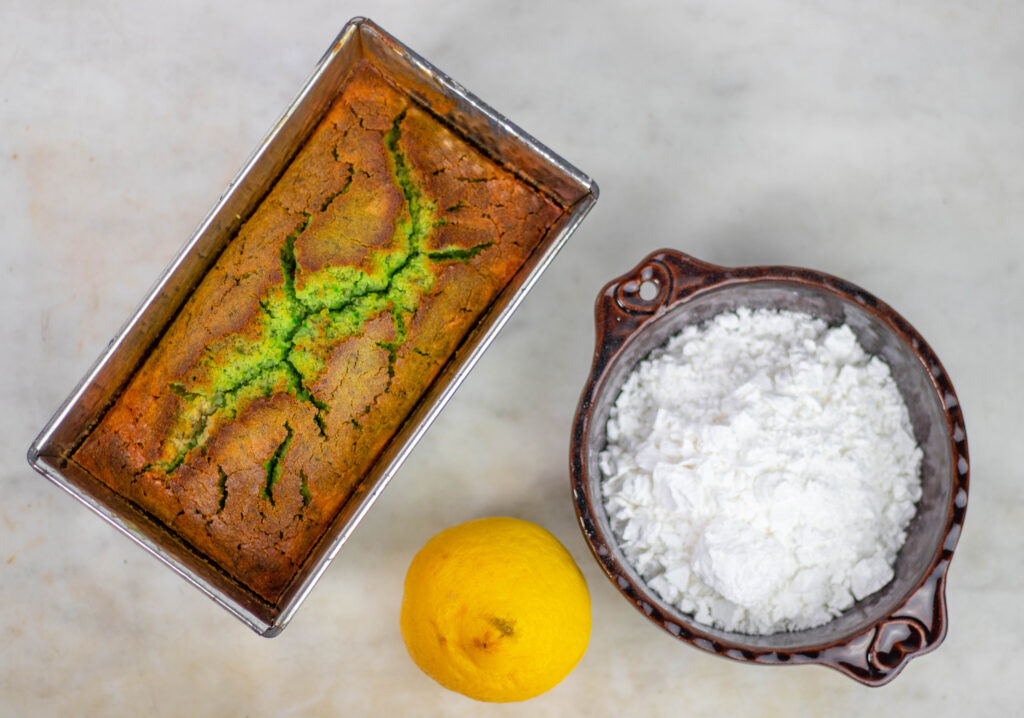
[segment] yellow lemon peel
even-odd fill
[[[424,672],[445,687],[478,700],[500,702],[527,700],[552,688],[573,670],[586,650],[591,628],[590,601],[585,579],[567,550],[553,535],[536,524],[512,518],[495,517],[466,522],[435,535],[415,556],[406,575],[400,621],[401,633],[411,658]]]

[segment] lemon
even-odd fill
[[[526,700],[551,689],[570,673],[585,653],[591,629],[590,600],[585,579],[569,553],[552,534],[534,523],[511,518],[494,517],[471,521],[445,530],[433,537],[414,557],[406,575],[400,621],[401,632],[410,657],[426,673],[443,686],[478,700],[501,702]]]

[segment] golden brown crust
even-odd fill
[[[355,72],[311,138],[202,281],[126,389],[73,456],[80,465],[170,527],[189,544],[268,601],[276,601],[342,505],[475,322],[530,255],[561,211],[550,200],[489,160],[365,66]]]

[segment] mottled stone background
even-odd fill
[[[1021,449],[1024,180],[1024,5],[1014,3],[745,1],[613,2],[262,2],[7,0],[0,2],[0,240],[3,244],[3,337],[0,430],[0,715],[466,715],[568,716],[1013,715],[1024,701],[1017,656],[1024,639],[1024,472]],[[371,17],[597,180],[602,198],[379,501],[282,636],[263,640],[27,466],[27,445],[113,335],[292,97],[345,21],[358,13]],[[631,608],[597,569],[576,526],[567,477],[569,424],[591,359],[593,299],[601,285],[662,245],[722,264],[800,264],[843,276],[888,301],[926,336],[952,376],[964,406],[973,464],[968,522],[949,577],[949,637],[938,651],[915,661],[887,688],[872,691],[823,668],[766,668],[729,662],[682,645]],[[575,672],[553,691],[524,705],[484,706],[439,688],[408,660],[396,624],[407,562],[428,537],[452,523],[495,513],[531,519],[551,529],[576,556],[592,588],[594,629],[589,651]]]

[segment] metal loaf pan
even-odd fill
[[[145,299],[32,444],[27,457],[32,467],[90,507],[260,634],[271,637],[281,632],[351,533],[498,332],[597,200],[598,188],[593,181],[372,22],[355,17],[343,28],[295,99],[149,292]],[[226,574],[175,536],[172,532],[67,458],[107,409],[194,288],[285,169],[337,95],[351,70],[361,59],[370,62],[412,98],[496,160],[561,204],[566,210],[522,268],[491,305],[427,391],[316,546],[280,601],[270,604]]]

